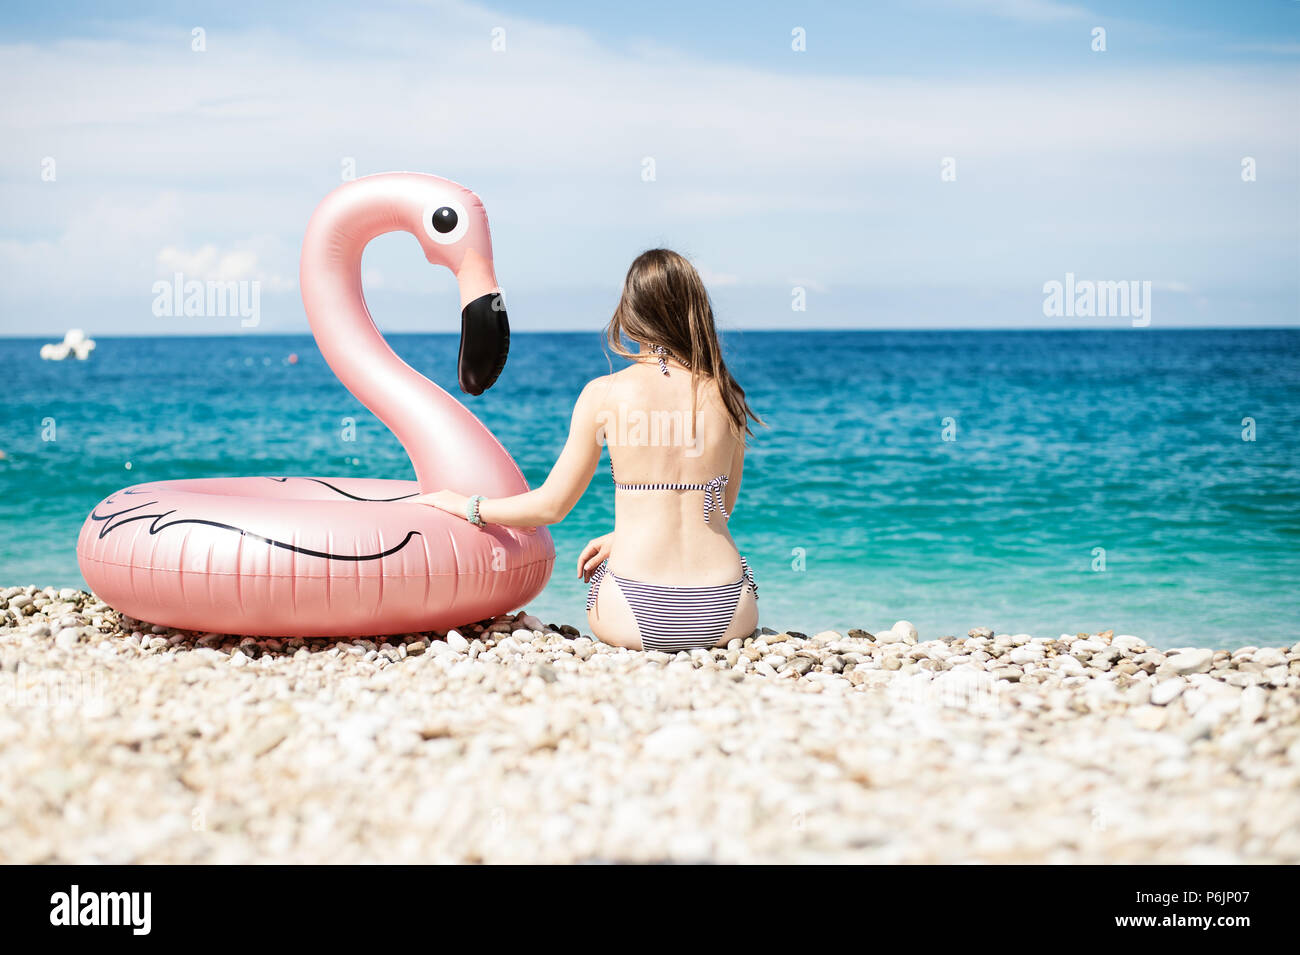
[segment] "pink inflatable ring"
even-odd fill
[[[357,636],[445,629],[516,609],[540,593],[548,580],[556,554],[548,531],[473,525],[462,519],[406,499],[442,488],[492,497],[522,493],[528,487],[514,460],[469,410],[398,357],[384,342],[362,298],[360,266],[364,245],[380,234],[402,230],[417,236],[429,261],[450,268],[457,276],[463,302],[459,378],[462,389],[476,395],[492,385],[505,363],[509,339],[508,322],[494,272],[487,218],[477,196],[453,182],[427,175],[403,173],[365,177],[333,191],[315,211],[304,238],[300,277],[304,304],[320,351],[343,384],[395,433],[412,459],[418,481],[301,477],[246,477],[154,482],[120,490],[96,506],[83,525],[76,550],[83,575],[98,597],[129,616],[176,628],[254,635]]]

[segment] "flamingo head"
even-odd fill
[[[466,394],[479,395],[493,385],[505,365],[509,348],[509,326],[502,293],[494,272],[490,232],[485,211],[479,196],[459,184],[435,176],[421,175],[419,185],[406,209],[418,218],[417,222],[407,223],[409,229],[419,240],[429,263],[448,267],[457,277],[462,305],[462,323],[458,367],[459,386]]]

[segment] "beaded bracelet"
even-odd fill
[[[484,523],[479,513],[479,508],[481,503],[485,498],[481,495],[473,495],[468,500],[466,517],[469,522],[477,526],[483,526]]]

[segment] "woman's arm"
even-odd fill
[[[745,447],[742,442],[734,452],[725,495],[725,507],[728,515],[732,514],[737,503],[743,475]]]
[[[598,378],[587,384],[576,402],[568,438],[558,459],[542,486],[516,496],[481,500],[478,514],[484,523],[518,527],[534,527],[558,523],[566,516],[587,488],[599,463],[601,447],[597,440],[597,415],[608,383],[606,378]],[[466,519],[469,500],[466,496],[444,490],[414,497],[411,501],[432,506]]]

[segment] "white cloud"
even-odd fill
[[[101,198],[73,207],[60,217],[59,230],[51,237],[28,240],[0,239],[0,271],[8,282],[51,293],[63,286],[83,285],[108,294],[147,294],[153,280],[152,255],[144,252],[158,247],[181,223],[181,200],[177,193],[168,189],[147,199],[131,201],[120,198]],[[62,186],[49,183],[46,191],[55,192]]]
[[[244,250],[239,250],[222,253],[214,245],[209,244],[190,254],[171,246],[161,249],[157,256],[158,271],[160,275],[181,272],[189,278],[223,281],[238,280],[253,278],[257,263],[255,254]]]
[[[178,260],[211,255],[210,268],[241,268],[285,288],[293,286],[302,231],[319,198],[339,184],[341,163],[351,156],[360,174],[395,168],[419,169],[461,180],[481,194],[492,218],[502,280],[509,287],[599,286],[616,282],[635,253],[655,243],[680,247],[715,266],[723,283],[751,285],[794,273],[808,289],[877,281],[1014,281],[1017,269],[1054,274],[1074,261],[1064,246],[1134,259],[1131,268],[1088,262],[1099,274],[1184,272],[1140,259],[1201,235],[1196,261],[1218,262],[1209,246],[1236,243],[1267,228],[1288,239],[1276,204],[1257,210],[1206,185],[1235,177],[1237,156],[1261,156],[1261,168],[1295,182],[1296,71],[1265,67],[1108,69],[1037,78],[917,79],[769,71],[641,47],[612,49],[580,29],[550,26],[461,4],[433,4],[420,13],[372,8],[330,9],[331,35],[208,29],[208,53],[190,52],[188,31],[129,31],[110,39],[0,45],[13,88],[0,104],[0,201],[8,212],[0,245],[0,301],[148,291],[164,249]],[[427,289],[427,267],[412,241],[367,252],[367,288]],[[1083,8],[1042,0],[971,1],[967,7],[1021,20],[1082,16]],[[58,183],[37,183],[42,156],[58,159]],[[939,161],[956,157],[958,181],[941,183]],[[506,52],[491,52],[491,28],[506,29]],[[639,178],[644,156],[656,158],[656,182]]]
[[[738,275],[727,272],[716,272],[695,263],[701,278],[708,288],[738,286],[742,282]]]
[[[1138,147],[1199,145],[1261,132],[1260,120],[1289,95],[1274,77],[1195,70],[1082,76],[1041,82],[928,80],[795,75],[693,61],[639,59],[601,48],[580,34],[458,7],[460,29],[395,29],[395,48],[367,54],[313,55],[288,37],[228,36],[202,55],[157,39],[0,47],[21,88],[0,106],[0,121],[15,136],[14,146],[48,146],[52,134],[79,152],[93,151],[99,172],[138,177],[153,169],[160,178],[243,184],[254,191],[293,177],[335,177],[342,156],[355,156],[361,173],[377,171],[400,157],[415,165],[522,179],[543,196],[553,183],[581,188],[638,178],[643,156],[656,157],[661,185],[709,173],[711,192],[739,196],[755,207],[775,195],[768,174],[799,169],[805,177],[961,151],[986,156],[1126,151]],[[29,157],[59,149],[9,150],[6,171],[28,174]],[[508,52],[493,54],[487,43],[489,24],[507,22]],[[788,192],[825,184],[814,178],[791,178],[779,184]],[[382,33],[386,19],[377,13],[371,29]],[[437,35],[438,57],[427,53]]]
[[[294,287],[294,282],[283,275],[264,266],[256,250],[246,245],[223,250],[212,244],[206,244],[191,253],[172,246],[163,247],[156,255],[156,274],[160,277],[169,278],[179,271],[188,279],[204,281],[229,281],[258,280],[271,290],[282,291]]]

